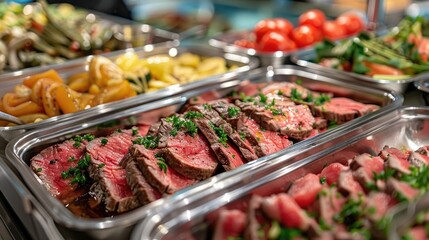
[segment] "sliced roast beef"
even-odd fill
[[[197,180],[188,178],[180,174],[172,168],[168,167],[167,163],[163,157],[159,152],[160,150],[156,149],[154,150],[145,148],[143,145],[133,144],[129,150],[130,158],[133,158],[134,162],[136,162],[140,170],[147,181],[155,188],[161,193],[171,194],[177,191],[193,184],[197,181]]]
[[[134,196],[131,187],[127,184],[126,175],[126,171],[120,166],[120,162],[126,154],[135,136],[133,134],[131,130],[125,130],[113,134],[106,138],[97,138],[92,141],[86,146],[86,150],[90,157],[90,163],[88,168],[90,175],[95,181],[91,188],[92,191],[96,194],[97,200],[104,202],[107,210],[121,212],[128,211],[139,206],[140,204],[136,197]]]
[[[353,100],[348,98],[339,97],[337,98],[332,98],[321,105],[317,106],[313,106],[312,110],[314,111],[315,116],[319,116],[331,121],[338,123],[342,123],[350,121],[358,117],[360,117],[370,113],[373,111],[373,108],[367,105]]]
[[[297,228],[301,230],[307,230],[310,225],[310,219],[307,215],[303,209],[301,209],[294,199],[287,194],[283,193],[270,196],[263,199],[262,204],[262,208],[266,215],[272,219],[281,222],[285,226],[291,228]]]
[[[244,139],[254,148],[256,153],[258,157],[262,157],[289,147],[292,143],[287,136],[281,135],[274,131],[266,130],[262,128],[250,117],[246,116],[243,112],[239,111],[232,111],[230,110],[238,108],[233,104],[225,102],[214,102],[210,104],[226,121],[230,123],[233,128],[237,131],[240,137]]]
[[[408,161],[413,165],[417,167],[420,167],[424,165],[428,165],[429,163],[429,156],[420,153],[416,151],[417,152],[411,152],[409,156]]]
[[[359,183],[354,179],[352,171],[348,170],[344,171],[341,171],[339,175],[338,183],[338,187],[341,192],[354,198],[357,198],[360,193],[363,193],[363,189]]]
[[[310,136],[312,132],[315,120],[308,106],[304,105],[294,105],[278,108],[275,105],[268,108],[265,106],[260,106],[237,100],[236,103],[239,107],[265,129],[273,131],[278,131],[282,134],[298,140],[302,140]]]
[[[396,156],[392,154],[391,155],[390,154],[385,162],[385,168],[388,169],[392,169],[402,173],[409,174],[410,172],[409,168],[411,164],[405,159],[399,158]]]
[[[314,174],[310,173],[294,181],[289,190],[288,189],[288,193],[295,201],[300,207],[305,208],[313,204],[318,194],[323,187],[318,176]]]
[[[384,170],[384,162],[382,158],[378,156],[372,156],[368,153],[364,153],[353,158],[353,159],[350,165],[353,170],[353,175],[356,180],[364,187],[368,186],[368,184],[373,183],[374,183],[374,174],[378,174]]]
[[[325,179],[324,180],[330,185],[333,184],[337,184],[339,179],[340,173],[349,169],[349,167],[344,165],[340,163],[332,163],[330,164],[324,168],[320,174],[320,177]]]
[[[323,222],[329,226],[334,226],[334,216],[340,212],[345,202],[345,198],[340,195],[335,188],[324,186],[320,192],[317,199],[316,198],[315,207],[319,217]]]
[[[72,178],[63,178],[63,172],[65,172],[72,168],[76,168],[78,161],[85,155],[85,147],[88,141],[84,141],[66,140],[68,141],[53,145],[43,150],[30,160],[30,166],[43,182],[45,186],[52,195],[65,203],[71,201],[74,196],[74,192],[78,185],[77,183],[72,183]]]
[[[133,193],[138,199],[141,205],[147,204],[161,198],[162,194],[156,189],[149,184],[142,172],[139,168],[134,156],[129,151],[125,156],[121,162],[121,166],[126,170],[126,176],[127,182],[131,189],[132,189]]]
[[[246,217],[247,217],[245,213],[239,210],[230,210],[222,209],[219,214],[217,220],[215,224],[215,228],[212,240],[223,240],[238,237],[242,235],[245,229],[246,223]]]
[[[392,148],[388,146],[384,146],[382,150],[379,155],[380,157],[386,161],[388,158],[388,157],[392,155],[401,160],[407,161],[408,158],[410,153],[409,151],[403,151],[399,149],[395,148]]]
[[[322,130],[322,131],[327,129],[328,127],[328,121],[326,119],[319,117],[314,117],[315,121],[313,126],[315,129]]]
[[[365,208],[368,209],[368,216],[372,221],[376,222],[383,218],[387,213],[387,211],[397,203],[397,201],[391,196],[385,193],[381,192],[370,192],[368,196],[365,200]]]
[[[393,178],[389,178],[386,185],[387,189],[386,189],[388,193],[392,194],[392,196],[395,196],[398,200],[407,199],[405,200],[410,201],[412,200],[419,194],[419,190],[412,187],[408,184],[406,183]]]
[[[307,99],[309,96],[318,95],[317,93],[314,93],[308,89],[302,86],[295,83],[287,82],[273,82],[275,83],[271,83],[262,89],[261,92],[264,94],[269,94],[269,93],[277,95],[281,95],[289,97],[299,96],[300,99]]]
[[[168,165],[184,176],[193,179],[205,179],[213,175],[218,165],[217,159],[210,147],[210,145],[205,138],[201,131],[197,131],[194,136],[192,136],[182,130],[177,131],[177,133],[172,135],[174,130],[173,123],[167,121],[167,119],[162,119],[160,128],[159,129],[159,144],[158,146]]]
[[[231,125],[220,116],[218,112],[213,109],[213,107],[207,107],[199,105],[188,109],[188,111],[195,111],[201,113],[207,119],[216,127],[224,130],[228,137],[238,148],[246,161],[250,161],[254,160],[258,158],[255,151],[245,138],[240,137],[239,133],[233,129]],[[227,111],[236,114],[240,111],[238,107],[231,107]]]
[[[265,216],[261,216],[262,211],[261,210],[261,205],[263,201],[263,197],[256,195],[254,195],[250,198],[247,210],[247,219],[245,232],[244,237],[245,235],[245,239],[258,239],[258,233],[261,226],[261,222],[259,221],[263,221],[264,217]]]
[[[234,169],[242,165],[246,162],[244,158],[238,148],[229,140],[225,131],[223,128],[214,126],[208,119],[204,118],[195,118],[193,120],[204,135],[210,144],[211,148],[216,155],[218,160],[226,171]]]

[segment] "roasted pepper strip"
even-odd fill
[[[66,113],[70,113],[75,112],[79,110],[78,103],[77,99],[72,96],[70,92],[70,89],[63,84],[55,88],[53,96],[55,96],[55,98],[62,112],[66,114]]]
[[[88,77],[88,73],[86,72],[82,72],[84,73],[78,73],[73,75],[67,79],[68,83],[68,86],[73,90],[82,93],[88,92],[90,85],[90,83]]]
[[[42,101],[45,112],[49,117],[60,115],[60,110],[57,102],[55,98],[54,99],[53,91],[61,84],[57,83],[52,84],[50,83],[44,83],[42,86]]]
[[[129,97],[130,93],[130,91],[132,91],[131,87],[128,81],[123,81],[123,82],[117,85],[107,87],[105,91],[100,94],[98,94],[95,100],[95,104],[101,104],[110,102],[115,101]]]
[[[52,69],[38,74],[37,74],[27,77],[23,80],[23,84],[30,88],[34,88],[33,87],[39,79],[46,78],[47,78],[59,83],[63,83],[63,80],[55,70]]]
[[[6,93],[4,96],[8,104],[8,106],[15,107],[23,103],[31,100],[30,97],[31,96],[26,96],[22,97],[15,93]]]
[[[42,102],[43,93],[42,95],[42,87],[45,85],[58,83],[53,80],[49,78],[40,78],[42,79],[38,79],[34,85],[33,84],[31,95],[31,100],[36,103],[40,105],[44,104]]]
[[[15,106],[11,105],[11,102],[13,102],[15,97],[13,93],[8,93],[3,96],[2,102],[4,110],[7,113],[16,116],[20,116],[28,114],[37,113],[43,113],[43,108],[39,105],[35,103],[32,101],[26,101],[20,104]]]

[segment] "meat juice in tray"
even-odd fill
[[[425,218],[419,217],[416,224],[404,229],[391,229],[390,222],[397,224],[402,221],[396,218],[401,216],[395,208],[415,201],[427,191],[428,151],[429,108],[402,108],[387,113],[374,120],[364,123],[350,131],[334,136],[328,141],[319,143],[307,148],[305,152],[282,157],[251,172],[247,172],[234,179],[214,181],[201,196],[182,196],[188,200],[186,206],[172,199],[166,200],[170,207],[154,211],[158,218],[146,219],[136,228],[132,239],[229,239],[227,237],[245,239],[279,239],[293,237],[304,239],[388,239],[388,233],[392,232],[415,239],[427,239],[427,233],[421,231],[428,222]]]
[[[30,137],[12,142],[8,147],[9,158],[18,158],[24,179],[29,184],[45,192],[36,194],[58,206],[59,202],[47,195],[42,185],[34,183],[34,176],[73,213],[90,221],[115,216],[111,219],[121,219],[136,212],[143,214],[139,207],[154,202],[147,207],[158,204],[156,200],[171,194],[178,198],[184,189],[216,174],[226,171],[240,172],[240,166],[264,156],[285,151],[292,145],[313,137],[327,130],[330,125],[343,124],[344,128],[352,125],[354,117],[364,119],[384,110],[396,106],[401,97],[393,94],[352,85],[342,87],[333,79],[307,72],[299,68],[287,67],[272,70],[258,69],[240,78],[232,77],[228,80],[222,79],[218,85],[183,93],[188,100],[186,105],[162,101],[152,104],[153,108],[171,105],[168,112],[179,109],[176,114],[163,114],[162,118],[153,117],[137,107],[116,113],[113,118],[106,116],[88,123],[92,126],[111,118],[118,124],[90,130],[77,126],[66,128],[63,133],[51,134],[55,129],[45,130],[50,133],[38,144],[26,142]],[[135,114],[132,121],[128,118],[125,125],[115,119]],[[332,133],[341,130],[340,126],[328,131]],[[345,108],[331,106],[339,102]],[[42,137],[40,130],[33,138]],[[79,134],[82,130],[88,134]]]

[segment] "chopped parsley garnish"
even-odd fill
[[[297,79],[295,83],[298,85],[302,85],[302,80],[301,79]]]
[[[401,181],[407,182],[411,187],[419,189],[423,192],[428,192],[429,190],[429,166],[427,165],[423,165],[419,167],[411,166],[410,167],[410,173],[408,174],[404,174],[400,177]]]
[[[105,164],[104,163],[100,163],[98,166],[98,168],[101,168],[105,166]]]
[[[101,141],[101,145],[104,146],[108,143],[108,139],[106,138],[102,138]]]
[[[244,102],[253,102],[254,100],[254,98],[250,96],[247,96],[245,93],[241,92],[240,92],[240,100]]]
[[[347,225],[347,230],[351,232],[356,232],[361,234],[365,236],[369,233],[367,228],[366,228],[363,220],[365,216],[364,205],[365,205],[362,197],[359,197],[359,199],[349,198],[342,208],[340,212],[334,215],[333,219],[338,223]]]
[[[88,179],[87,166],[88,168],[91,159],[89,154],[85,154],[83,158],[78,161],[77,166],[78,167],[70,167],[67,171],[63,171],[60,176],[64,179],[71,178],[72,176],[71,184],[77,183],[77,184],[81,185],[86,183]]]
[[[325,103],[330,101],[331,99],[329,95],[325,94],[322,94],[316,97],[314,97],[314,101],[313,102],[315,106],[319,106],[324,104]]]
[[[240,114],[240,109],[237,107],[228,107],[228,110],[227,108],[228,115],[230,118],[238,116],[239,112]]]
[[[282,90],[278,90],[277,95],[282,96],[284,93]]]
[[[140,136],[139,136],[134,140],[132,142],[133,144],[137,144],[142,145],[147,149],[154,149],[158,147],[159,139],[160,138],[155,136],[149,135],[148,135],[144,137]]]
[[[170,132],[170,136],[171,135],[175,137],[180,129],[184,128],[185,132],[189,134],[189,135],[193,137],[198,131],[198,127],[195,123],[188,119],[182,119],[176,115],[166,118],[166,121],[172,123],[173,128]],[[195,112],[193,112],[186,117],[191,118],[195,118],[200,117],[199,113]],[[203,117],[202,113],[201,117]]]
[[[338,126],[338,123],[335,121],[329,120],[328,123],[328,129],[331,129]]]
[[[231,157],[235,159],[235,154],[232,154]]]
[[[167,165],[165,162],[165,159],[157,153],[156,152],[155,157],[158,161],[157,160],[157,164],[161,170],[162,171],[165,173],[167,173],[168,166]]]
[[[74,156],[72,156],[68,158],[68,162],[72,162],[76,160]]]
[[[226,147],[228,147],[227,143],[228,139],[228,137],[226,133],[223,128],[216,127],[215,125],[211,124],[210,124],[213,130],[214,130],[216,134],[219,138],[219,142]]]
[[[290,95],[292,100],[298,101],[302,101],[303,100],[302,97],[301,93],[295,88],[292,88],[291,91]]]
[[[82,136],[80,136],[78,135],[73,137],[72,140],[74,140],[74,142],[73,147],[78,148],[82,145],[81,144],[84,140],[88,141],[92,141],[95,137],[94,135],[90,134],[86,134]]]
[[[326,182],[326,177],[321,177],[320,179],[320,183],[323,184],[327,183]]]
[[[38,169],[35,171],[40,172],[42,171],[42,168],[36,168]]]
[[[245,133],[241,132],[239,132],[240,138],[243,140],[247,139],[246,138],[246,137]]]
[[[203,118],[204,116],[203,114],[195,111],[189,111],[185,113],[184,118],[187,119],[191,120],[194,119],[199,118]]]
[[[134,127],[132,129],[132,136],[136,136],[138,133],[138,129]]]
[[[382,180],[385,181],[390,177],[391,177],[396,174],[396,170],[390,168],[385,170],[378,173],[373,173],[373,175],[374,181],[378,180]]]
[[[212,108],[212,105],[206,103],[204,104],[203,105],[204,110],[210,110],[211,112]]]
[[[268,97],[265,95],[261,93],[259,93],[260,102],[266,104],[267,102]]]

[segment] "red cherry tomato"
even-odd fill
[[[365,29],[365,24],[362,18],[358,15],[354,13],[344,13],[337,18],[336,21],[339,25],[345,29],[348,35],[356,34]]]
[[[296,45],[294,41],[293,41],[288,37],[281,33],[273,31],[268,33],[263,36],[259,44],[259,50],[264,51],[270,52],[277,51],[287,51],[291,50],[296,49]]]
[[[299,20],[299,24],[300,26],[305,25],[310,25],[316,27],[314,28],[322,29],[323,25],[324,21],[325,23],[326,18],[325,14],[321,11],[317,9],[312,9],[300,15]]]
[[[245,48],[251,48],[255,49],[256,48],[256,44],[255,42],[244,39],[241,39],[236,41],[233,43],[237,46]]]
[[[331,40],[338,40],[345,37],[347,34],[346,30],[335,21],[326,21],[323,25],[323,36],[328,39]]]
[[[260,42],[262,38],[266,33],[274,31],[283,33],[283,34],[287,35],[292,31],[293,27],[292,22],[291,24],[288,20],[281,18],[268,18],[270,19],[265,19],[258,22],[255,27],[253,31],[256,37],[256,42]]]
[[[298,47],[303,47],[308,46],[314,43],[321,41],[322,37],[322,35],[321,31],[320,31],[314,27],[309,25],[303,25],[296,28],[292,31],[292,39],[294,40]]]

